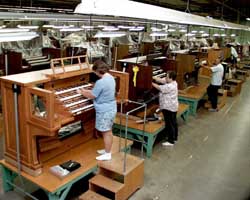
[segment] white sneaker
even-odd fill
[[[162,146],[174,146],[174,144],[168,142],[164,142],[163,144],[162,142]]]
[[[99,149],[101,150],[97,150],[97,153],[101,155],[105,154],[106,153],[105,149]]]
[[[96,156],[96,160],[102,161],[106,161],[111,160],[112,156],[111,158],[111,153],[106,153],[101,155],[97,157]]]

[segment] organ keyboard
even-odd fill
[[[153,66],[153,78],[162,78],[166,77],[166,72],[164,72],[164,70],[159,67]]]
[[[74,115],[78,115],[88,109],[93,108],[93,105],[92,100],[86,98],[81,95],[82,94],[77,93],[77,90],[82,88],[87,89],[92,89],[93,85],[91,84],[84,84],[80,85],[72,86],[70,87],[57,89],[55,93],[60,102]]]

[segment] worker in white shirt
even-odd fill
[[[222,84],[224,72],[224,70],[223,66],[220,62],[220,58],[217,58],[215,61],[213,66],[211,67],[203,66],[210,70],[212,72],[211,81],[209,86],[207,89],[208,98],[211,102],[212,108],[209,109],[210,112],[217,112],[218,110],[217,106],[218,100],[218,91],[220,88]]]
[[[230,48],[231,52],[231,60],[234,68],[235,67],[236,67],[237,62],[238,54],[236,50],[232,44]]]

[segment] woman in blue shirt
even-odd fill
[[[116,85],[113,76],[108,73],[110,67],[102,61],[98,59],[94,64],[92,69],[96,75],[101,78],[95,83],[94,89],[90,90],[82,89],[78,91],[81,94],[86,97],[94,100],[94,105],[96,113],[96,118],[95,127],[98,131],[102,133],[103,136],[105,149],[100,150],[96,151],[101,155],[95,158],[98,160],[111,160],[111,151],[113,140],[112,128],[113,124],[116,114],[117,110],[117,106],[115,98],[115,91]]]

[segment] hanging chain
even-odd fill
[[[185,12],[191,13],[189,7],[190,7],[190,3],[189,0],[187,0],[187,4]]]

